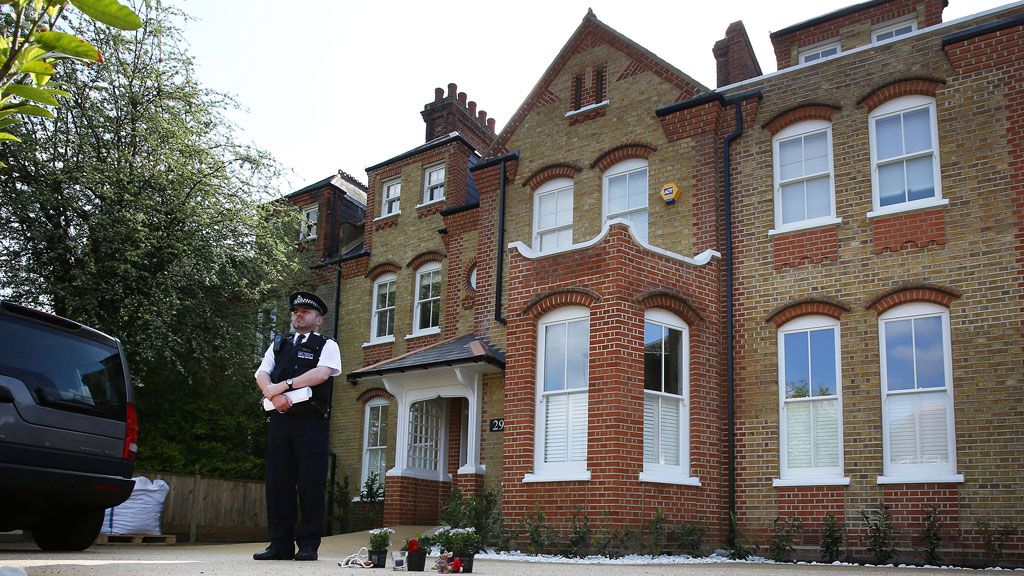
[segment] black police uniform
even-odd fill
[[[309,401],[297,403],[285,412],[271,411],[267,447],[267,474],[266,491],[271,548],[291,551],[294,541],[300,549],[310,548],[315,551],[320,543],[325,510],[325,493],[328,468],[328,416],[331,399],[333,377],[329,377],[325,382],[311,388],[312,396]],[[327,338],[310,332],[302,344],[294,346],[294,333],[281,338],[279,349],[275,353],[275,364],[270,381],[279,382],[296,377],[316,367]],[[301,507],[301,521],[295,531],[298,507]]]

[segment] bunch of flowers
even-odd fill
[[[477,553],[481,548],[481,541],[479,536],[473,527],[463,528],[453,528],[450,526],[443,526],[436,531],[435,535],[442,550],[450,552],[456,556],[467,556]]]
[[[394,532],[394,530],[389,528],[380,528],[369,531],[370,536],[369,541],[369,550],[378,552],[386,550],[391,545],[390,537]]]
[[[416,535],[416,537],[406,540],[406,544],[404,548],[407,552],[412,552],[421,551],[429,553],[433,545],[433,541],[430,535]]]

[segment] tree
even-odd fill
[[[31,116],[52,118],[52,113],[36,104],[58,106],[57,96],[68,96],[68,92],[48,87],[49,78],[55,73],[54,64],[61,60],[70,59],[96,62],[103,60],[100,51],[79,37],[54,30],[68,4],[68,0],[0,0],[0,4],[5,10],[0,21],[0,142],[19,139],[15,136],[3,130]],[[125,30],[135,30],[141,26],[141,21],[134,11],[114,0],[70,0],[72,5],[93,20]]]
[[[288,288],[308,283],[308,271],[298,264],[293,244],[300,216],[295,209],[268,201],[279,168],[265,152],[234,142],[231,125],[221,113],[233,101],[196,83],[180,30],[169,24],[179,13],[157,1],[138,5],[143,26],[127,34],[82,18],[69,20],[72,30],[91,41],[105,56],[103,62],[84,67],[64,67],[54,77],[72,97],[50,117],[33,117],[12,128],[21,141],[0,148],[0,160],[9,165],[0,183],[0,290],[6,298],[45,308],[121,338],[135,382],[140,422],[139,468],[242,477],[261,476],[265,421],[252,375],[262,350],[259,314],[264,307],[283,300]]]

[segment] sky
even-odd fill
[[[284,195],[343,170],[366,184],[366,169],[424,143],[426,129],[419,112],[434,98],[434,88],[454,83],[494,119],[498,132],[515,112],[591,8],[598,19],[711,89],[717,86],[712,48],[731,22],[742,20],[764,74],[776,71],[769,33],[858,2],[854,0],[661,0],[518,0],[514,2],[432,2],[325,0],[165,0],[191,17],[183,25],[189,53],[194,57],[197,77],[204,86],[234,96],[242,107],[227,114],[237,126],[236,140],[268,150],[287,171],[279,190]],[[942,17],[945,22],[1011,3],[1006,0],[950,0]]]

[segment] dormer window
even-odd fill
[[[318,204],[312,204],[302,207],[302,219],[299,237],[301,241],[315,239],[317,235]]]
[[[423,204],[427,204],[443,200],[444,196],[445,166],[444,163],[427,168],[425,174],[425,182],[424,189]]]
[[[917,21],[913,19],[896,22],[890,22],[872,31],[872,43],[882,43],[911,33],[917,30]]]
[[[799,64],[805,64],[815,62],[836,56],[841,53],[839,41],[833,41],[823,44],[819,44],[805,48],[799,49]]]

